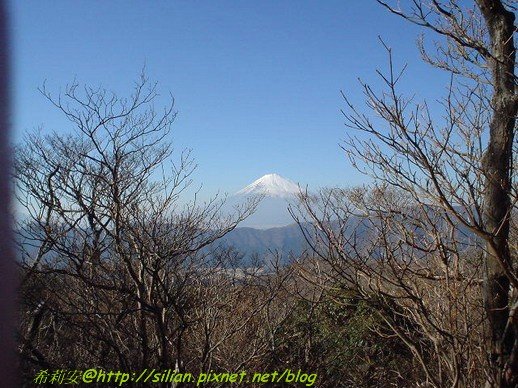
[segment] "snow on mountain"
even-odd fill
[[[275,227],[281,227],[295,222],[288,211],[288,206],[291,204],[295,205],[297,201],[297,195],[299,192],[299,187],[296,183],[277,174],[273,173],[263,176],[236,193],[230,201],[230,204],[242,202],[247,196],[254,195],[258,195],[263,196],[254,214],[249,217],[240,224],[240,227],[249,227],[259,229],[263,229]]]
[[[271,197],[282,197],[280,198],[294,197],[299,192],[299,188],[297,184],[290,180],[282,177],[278,174],[272,173],[263,176],[236,193],[236,195],[265,195]]]

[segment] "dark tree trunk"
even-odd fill
[[[518,385],[517,342],[517,321],[510,316],[510,284],[509,271],[514,271],[509,248],[509,222],[511,206],[510,196],[511,184],[512,148],[517,109],[518,105],[515,90],[515,80],[514,69],[515,65],[514,28],[515,14],[506,10],[499,0],[477,0],[489,31],[492,57],[487,60],[491,66],[493,90],[492,103],[492,118],[490,124],[490,137],[488,147],[483,162],[483,169],[485,176],[485,186],[483,216],[486,230],[492,234],[487,243],[487,252],[485,261],[484,302],[489,322],[489,340],[490,360],[494,381],[487,382],[489,386],[502,387],[514,387]]]

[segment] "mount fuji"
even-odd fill
[[[299,192],[299,186],[289,179],[284,178],[277,174],[274,173],[263,176],[244,188],[237,192],[236,195],[264,195],[268,197],[272,197],[291,198],[296,196]]]
[[[255,213],[241,223],[239,227],[249,227],[259,229],[264,229],[284,226],[295,223],[288,211],[288,205],[296,203],[298,194],[300,190],[298,185],[292,181],[275,173],[271,173],[261,177],[237,192],[232,198],[232,202],[238,203],[244,201],[247,197],[254,196],[261,196],[261,201]]]
[[[250,258],[253,253],[263,255],[265,259],[272,251],[281,252],[286,258],[291,254],[300,254],[306,247],[305,239],[299,227],[289,213],[288,206],[297,204],[297,195],[300,191],[299,185],[288,179],[274,173],[270,173],[254,181],[227,199],[227,208],[231,212],[231,208],[244,203],[249,197],[260,197],[260,202],[254,214],[240,223],[238,227],[223,237],[220,241],[224,246],[232,246]]]

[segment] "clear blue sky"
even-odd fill
[[[419,29],[390,14],[373,0],[329,1],[126,1],[10,1],[14,62],[14,115],[15,141],[26,130],[41,126],[48,130],[65,130],[71,127],[35,90],[45,80],[50,88],[57,91],[75,78],[82,83],[101,85],[122,95],[127,93],[145,63],[150,79],[157,81],[162,94],[173,93],[179,117],[174,125],[173,140],[177,149],[190,147],[199,166],[195,178],[197,183],[203,183],[206,194],[219,190],[232,193],[264,174],[274,172],[311,187],[356,185],[366,179],[352,169],[338,145],[347,133],[339,110],[344,107],[340,94],[341,89],[354,101],[362,103],[357,77],[380,85],[374,69],[386,67],[386,55],[378,39],[379,34],[393,48],[398,62],[409,64],[404,91],[421,97],[434,98],[442,94],[447,83],[447,76],[421,62],[415,43]]]

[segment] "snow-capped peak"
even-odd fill
[[[278,174],[272,173],[263,176],[236,193],[238,195],[245,195],[256,194],[277,197],[290,197],[295,195],[299,192],[299,188],[297,184],[290,180],[282,177]]]

